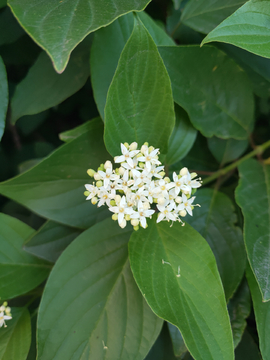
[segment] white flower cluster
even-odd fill
[[[99,167],[97,172],[91,169],[86,172],[97,181],[92,184],[86,184],[85,196],[87,196],[86,200],[90,200],[99,207],[106,204],[113,213],[112,220],[117,220],[121,228],[125,227],[129,220],[136,231],[139,229],[139,225],[146,229],[147,225],[146,218],[151,218],[155,211],[159,212],[157,222],[164,220],[171,221],[178,221],[182,222],[181,217],[185,217],[187,214],[192,215],[194,197],[191,197],[195,190],[192,190],[201,186],[201,179],[196,179],[197,173],[189,173],[187,168],[182,168],[178,175],[174,172],[172,181],[165,175],[164,168],[158,158],[159,150],[145,143],[138,151],[138,144],[135,141],[131,144],[121,144],[122,155],[114,157],[114,162],[120,164],[120,167],[114,170],[111,162],[107,161]],[[155,202],[157,210],[151,208]]]
[[[7,302],[4,302],[2,306],[0,306],[0,328],[4,325],[5,328],[6,326],[5,320],[9,320],[12,319],[11,313],[11,309],[7,306]]]

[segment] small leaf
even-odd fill
[[[63,141],[65,142],[69,142],[74,139],[83,134],[86,132],[90,131],[92,126],[92,122],[90,121],[100,121],[100,119],[101,118],[97,117],[87,122],[72,129],[59,134],[59,138]]]
[[[234,347],[237,347],[241,339],[247,325],[246,320],[250,313],[251,301],[249,289],[246,281],[243,281],[230,301],[228,307],[231,323],[233,334],[234,343]]]
[[[176,104],[175,108],[176,122],[175,127],[169,141],[169,145],[168,150],[166,157],[166,164],[169,165],[175,163],[179,161],[185,157],[192,147],[196,139],[197,133],[196,129],[192,126],[186,112],[180,107]]]
[[[7,321],[7,328],[2,327],[0,330],[0,360],[25,360],[27,357],[31,342],[31,323],[29,313],[26,308],[19,308],[11,307],[12,319]]]
[[[255,314],[257,331],[258,331],[259,339],[260,350],[263,358],[263,360],[270,360],[270,341],[269,343],[270,324],[269,320],[270,314],[270,302],[266,302],[266,303],[262,301],[261,293],[256,280],[250,266],[248,266],[246,272],[248,282],[251,293],[254,310]]]
[[[245,0],[227,0],[224,4],[224,0],[190,0],[185,7],[182,15],[181,20],[184,24],[189,26],[193,29],[200,32],[207,34],[217,26],[225,19],[238,9],[242,5],[247,1]]]
[[[72,55],[69,63],[64,73],[62,74],[57,74],[53,68],[51,61],[45,52],[41,52],[36,62],[30,69],[27,75],[17,86],[11,101],[11,122],[14,124],[22,115],[30,115],[39,113],[53,106],[57,105],[76,92],[84,85],[89,75],[88,59],[90,50],[90,39],[88,37],[83,43],[78,46]]]
[[[223,193],[210,189],[200,189],[196,195],[196,199],[194,203],[200,204],[201,208],[193,211],[193,217],[186,217],[186,221],[194,227],[207,241],[215,256],[227,300],[231,297],[238,286],[244,274],[246,262],[246,257],[242,233],[239,227],[235,226],[237,218],[233,204],[229,198]]]
[[[0,213],[0,241],[1,245],[0,252],[0,268],[1,276],[0,289],[1,299],[7,299],[12,298],[25,293],[33,289],[46,279],[50,271],[51,266],[46,262],[40,260],[22,250],[23,242],[35,231],[27,225],[13,217]]]
[[[107,27],[99,29],[95,34],[92,47],[91,48],[90,59],[91,79],[95,100],[101,117],[104,118],[104,111],[108,90],[113,78],[121,54],[133,30],[134,24],[134,15],[130,13],[119,18]],[[167,35],[165,31],[158,26],[146,12],[139,12],[137,15],[151,35],[157,46],[158,45],[174,45],[174,41]],[[110,55],[108,58],[108,52]]]
[[[51,262],[56,262],[56,261],[63,251],[81,232],[79,229],[72,228],[49,220],[35,233],[30,236],[24,245],[24,250],[33,255]]]
[[[175,121],[174,108],[170,79],[158,52],[156,45],[146,29],[140,20],[136,20],[133,32],[124,49],[121,55],[116,72],[108,92],[107,100],[105,110],[105,129],[104,138],[107,150],[114,156],[119,154],[119,143],[136,141],[141,145],[146,142],[166,153],[168,140],[173,129]]]
[[[135,279],[141,291],[154,313],[178,327],[191,354],[198,360],[224,359],[228,360],[233,359],[233,348],[232,337],[223,289],[214,257],[206,241],[187,223],[183,228],[178,222],[171,227],[169,223],[163,222],[156,224],[153,218],[147,229],[134,232],[131,237],[129,244],[129,251],[131,267]]]
[[[211,137],[214,135],[224,139],[231,138],[240,140],[246,139],[253,128],[254,118],[254,102],[251,85],[246,75],[238,65],[223,52],[211,46],[201,48],[198,46],[176,46],[174,47],[159,47],[159,51],[162,57],[172,82],[173,96],[175,101],[186,110],[193,125],[197,129],[206,137]],[[200,59],[200,66],[198,66],[198,59]]]
[[[88,34],[100,28],[109,24],[120,16],[132,11],[139,11],[144,9],[150,0],[114,0],[88,0],[75,2],[71,0],[61,2],[53,0],[46,0],[46,2],[41,2],[38,0],[27,1],[29,0],[9,0],[8,3],[19,22],[28,34],[46,51],[53,61],[56,71],[60,73],[63,72],[66,66],[71,52]]]
[[[209,42],[218,41],[232,44],[249,51],[260,56],[270,58],[270,47],[269,49],[270,35],[269,31],[270,29],[269,21],[270,17],[270,4],[268,0],[251,0],[247,2],[233,14],[225,20],[211,32],[207,36],[203,41],[202,45]]]
[[[88,131],[66,144],[55,150],[52,154],[30,170],[14,178],[0,184],[0,193],[16,201],[32,210],[42,216],[60,223],[80,228],[87,228],[92,225],[110,215],[108,209],[104,207],[98,208],[85,200],[84,191],[85,191],[84,184],[93,182],[86,173],[88,168],[92,168],[96,170],[100,164],[107,160],[111,159],[105,148],[103,141],[103,125],[100,120],[96,119],[91,121],[91,126]]]
[[[180,357],[180,355],[182,359],[183,353],[184,355],[187,351],[186,344],[185,346],[184,340],[178,328],[175,326],[169,323],[168,322],[168,326],[171,338],[173,345],[174,352],[175,356]]]
[[[143,360],[159,334],[163,321],[155,316],[144,300],[134,280],[129,266],[127,245],[131,232],[129,227],[123,230],[119,227],[117,222],[108,219],[83,232],[62,254],[57,262],[47,283],[41,303],[38,321],[38,359],[46,360],[93,359],[124,360],[128,359]]]
[[[244,238],[249,262],[258,282],[264,301],[270,300],[270,265],[269,261],[270,243],[270,193],[270,166],[261,164],[253,159],[249,159],[239,165],[240,179],[239,185],[236,189],[236,200],[242,211],[244,216]]]
[[[207,139],[208,143],[208,146],[211,152],[218,162],[222,165],[223,165],[236,159],[240,157],[246,150],[248,146],[248,140],[240,140],[230,139],[226,140],[215,137],[214,137]]]
[[[0,141],[2,137],[4,132],[5,124],[6,113],[8,104],[8,88],[7,77],[4,63],[3,62],[1,56],[0,57]]]

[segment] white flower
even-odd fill
[[[145,162],[146,167],[148,171],[150,171],[153,164],[158,165],[162,163],[156,158],[156,156],[159,151],[159,149],[155,149],[149,153],[149,148],[146,148],[144,152],[144,156],[138,158],[138,161]]]
[[[126,201],[126,197],[124,196],[123,195],[120,202],[117,206],[111,207],[109,207],[109,210],[113,212],[118,214],[118,222],[120,227],[124,219],[125,215],[130,215],[134,213],[134,210],[130,207],[128,207],[128,205]]]
[[[5,328],[6,326],[6,325],[5,321],[8,320],[12,319],[11,312],[10,313],[10,309],[11,308],[7,307],[7,302],[3,302],[5,303],[0,307],[0,328],[4,325]]]
[[[98,196],[100,199],[97,205],[99,207],[105,204],[106,202],[107,206],[110,206],[110,202],[115,196],[115,195],[108,193],[108,192],[105,188],[101,187],[98,193]]]
[[[193,173],[193,177],[189,172],[180,179],[182,184],[181,189],[183,191],[185,191],[191,194],[193,188],[199,188],[201,185],[201,181],[198,181],[198,179],[192,180],[192,178],[197,176],[197,174]]]
[[[159,196],[160,196],[160,193],[163,197],[167,198],[169,197],[168,190],[169,190],[175,186],[175,184],[173,182],[169,183],[167,183],[162,179],[158,181],[158,185],[153,192]]]
[[[168,220],[175,221],[177,220],[177,216],[172,212],[175,207],[176,206],[172,203],[171,203],[167,206],[157,205],[157,207],[160,212],[160,213],[158,216],[157,223],[163,220]]]
[[[116,164],[117,163],[121,163],[126,161],[131,167],[133,166],[133,162],[132,158],[137,154],[139,153],[139,150],[135,150],[129,151],[124,144],[121,143],[121,147],[122,155],[120,156],[116,156],[114,160]]]
[[[145,209],[144,205],[141,200],[140,202],[139,200],[138,205],[138,212],[134,212],[130,217],[132,218],[130,219],[139,219],[140,223],[143,228],[146,228],[147,226],[146,217],[151,217],[155,211],[153,210]]]
[[[91,199],[97,195],[99,190],[98,189],[97,187],[90,184],[85,184],[85,188],[91,193],[87,196],[86,200],[90,200]]]
[[[192,216],[193,215],[192,212],[192,204],[195,198],[196,197],[193,197],[189,199],[187,198],[185,194],[182,194],[182,201],[183,201],[179,206],[178,204],[177,211],[179,212],[185,210]]]
[[[99,170],[98,173],[100,176],[101,180],[103,180],[104,184],[104,188],[107,188],[110,182],[115,180],[119,178],[119,176],[113,173],[112,165],[106,167],[106,172]]]

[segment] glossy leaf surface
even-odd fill
[[[0,58],[0,141],[1,139],[4,131],[6,114],[8,103],[8,90],[7,77],[6,73],[5,66],[1,57]]]
[[[207,34],[217,26],[225,19],[233,13],[242,5],[247,1],[243,0],[227,0],[224,4],[224,0],[191,0],[186,5],[182,14],[181,21],[195,30]]]
[[[0,360],[26,360],[28,352],[30,347],[31,339],[31,325],[29,313],[26,308],[19,308],[11,307],[12,315],[12,319],[7,321],[7,326],[5,329],[4,327],[0,328]]]
[[[170,79],[154,42],[150,35],[140,20],[136,19],[133,32],[126,45],[121,55],[116,72],[108,92],[107,100],[105,110],[105,129],[104,138],[107,150],[114,156],[119,155],[119,144],[126,142],[130,143],[135,141],[141,146],[146,141],[153,146],[160,149],[161,153],[166,153],[167,149],[167,144],[175,123],[174,107]]]
[[[236,201],[241,208],[244,216],[244,238],[249,262],[258,282],[264,301],[270,300],[270,265],[269,261],[270,247],[270,220],[270,165],[262,165],[254,159],[250,159],[239,165],[240,181],[236,191]]]
[[[76,92],[84,85],[89,75],[88,59],[90,50],[91,39],[87,38],[83,43],[78,46],[72,55],[69,63],[64,73],[60,75],[56,73],[48,56],[44,51],[40,54],[36,62],[30,69],[27,75],[17,86],[11,102],[11,120],[13,124],[23,115],[30,115],[39,113],[53,106],[57,105]]]
[[[233,359],[233,350],[232,337],[223,289],[214,257],[207,243],[196,230],[187,224],[183,227],[178,223],[174,223],[172,227],[166,222],[156,223],[154,219],[148,222],[149,227],[145,230],[140,230],[132,234],[129,244],[129,251],[131,267],[135,279],[142,293],[154,312],[161,317],[175,325],[179,328],[188,348],[196,360],[225,359]]]
[[[200,189],[196,194],[196,198],[194,202],[200,204],[201,208],[195,208],[192,217],[187,216],[185,220],[194,227],[207,241],[215,255],[218,267],[223,284],[227,300],[230,298],[238,286],[244,274],[246,262],[246,258],[242,233],[240,229],[235,225],[237,218],[233,204],[229,198],[225,194],[209,189]]]
[[[213,155],[220,164],[223,165],[236,159],[242,155],[244,153],[248,146],[248,140],[240,140],[230,139],[226,140],[215,137],[214,137],[207,139],[208,143],[208,146]]]
[[[50,0],[43,2],[36,0],[30,2],[27,0],[9,0],[9,4],[15,16],[28,34],[46,51],[51,58],[57,72],[62,72],[66,66],[71,52],[89,33],[109,24],[123,14],[133,11],[141,11],[149,2],[149,0],[81,0],[75,2],[71,0],[56,3],[54,0]]]
[[[175,107],[175,112],[176,118],[175,127],[169,140],[168,152],[166,156],[166,164],[170,165],[177,162],[184,158],[192,147],[195,141],[197,134],[196,129],[192,126],[186,112],[180,107],[177,104]]]
[[[208,35],[203,41],[202,44],[204,44],[213,41],[218,41],[232,44],[249,51],[260,56],[270,58],[270,49],[269,45],[270,41],[270,4],[268,0],[250,0],[212,31]]]
[[[162,57],[171,79],[173,91],[173,96],[175,101],[186,110],[193,125],[197,129],[206,137],[210,137],[214,135],[224,139],[230,138],[239,139],[245,139],[253,128],[254,114],[254,104],[251,85],[246,75],[232,59],[222,52],[214,47],[184,46],[176,47],[159,47],[159,51]],[[198,57],[200,60],[200,66],[198,66]]]
[[[108,219],[83,232],[63,253],[57,262],[47,283],[40,307],[38,322],[38,359],[43,360],[70,360],[89,359],[124,360],[128,359],[143,360],[159,334],[163,321],[155,316],[143,298],[133,278],[128,261],[128,250],[127,243],[132,232],[130,228],[121,229],[117,222]]]
[[[93,182],[86,172],[88,168],[97,169],[99,165],[111,157],[104,148],[103,137],[103,123],[97,119],[92,121],[91,129],[77,138],[59,148],[48,157],[28,171],[12,179],[0,184],[0,193],[24,205],[40,215],[52,220],[71,226],[82,228],[86,228],[110,215],[108,209],[104,207],[98,208],[85,200],[84,191],[85,191],[84,184]]]
[[[0,289],[1,299],[9,299],[28,292],[40,284],[49,275],[50,267],[47,262],[42,261],[31,255],[26,253],[22,248],[24,242],[34,231],[32,228],[20,221],[10,216],[0,213],[0,241],[1,245],[0,252],[0,270],[1,276]]]
[[[56,261],[63,251],[81,232],[79,229],[69,227],[49,220],[35,233],[30,236],[30,237],[24,245],[24,250],[33,255],[51,262],[56,262]]]
[[[108,90],[113,78],[121,54],[133,30],[134,24],[134,18],[133,14],[127,14],[119,18],[107,27],[99,29],[95,34],[90,56],[91,78],[95,99],[101,117],[104,118],[104,111]],[[174,45],[174,41],[153,21],[151,17],[144,12],[137,13],[137,15],[151,35],[157,46],[158,45]],[[110,52],[110,57],[106,56]]]

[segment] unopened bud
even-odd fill
[[[96,205],[98,201],[97,197],[93,197],[91,200],[91,203],[94,205]]]
[[[144,168],[145,166],[145,164],[141,162],[140,161],[139,166],[140,168]]]
[[[125,169],[121,166],[119,169],[119,173],[120,175],[124,175],[125,171]]]
[[[186,210],[181,210],[179,213],[181,217],[185,217],[187,214]]]
[[[100,179],[99,181],[96,182],[96,186],[98,187],[102,187],[103,183]]]
[[[158,203],[158,199],[157,198],[153,198],[153,203]]]
[[[144,204],[143,202],[143,206],[144,210],[148,210],[150,207],[150,206],[149,202],[145,202]]]
[[[165,177],[164,180],[166,183],[170,183],[170,178],[169,177]]]
[[[115,199],[116,204],[120,203],[121,200],[121,196],[120,195],[116,195],[114,201]]]
[[[104,165],[104,169],[107,169],[112,167],[112,165],[111,161],[107,160]]]
[[[90,194],[90,191],[85,191],[84,194],[87,198]]]
[[[137,219],[131,219],[131,225],[135,226],[135,227],[139,225],[139,220]]]
[[[193,172],[189,175],[191,175],[191,179],[195,179],[193,178],[197,177],[197,173],[195,172]]]
[[[129,148],[132,152],[132,150],[136,150],[138,146],[137,142],[134,142],[130,144]]]
[[[116,206],[116,204],[115,200],[110,200],[110,205],[112,206]]]
[[[136,158],[142,157],[143,155],[140,151],[136,156]]]
[[[125,228],[127,224],[126,220],[124,218],[120,225],[121,228]]]
[[[128,221],[130,221],[130,215],[128,214],[125,215],[125,220]]]
[[[133,227],[135,231],[138,231],[139,229],[139,225]]]
[[[158,173],[160,176],[164,177],[166,173],[163,171],[162,171]]]
[[[128,149],[129,148],[129,144],[126,142],[125,141],[124,146]]]
[[[97,171],[94,175],[94,178],[96,181],[101,180],[101,177],[99,173]]]
[[[146,145],[146,142],[141,148],[141,153],[143,154],[147,151],[148,147],[148,145]]]
[[[150,146],[148,150],[149,154],[150,153],[155,149],[153,146]]]
[[[97,171],[92,170],[94,169],[89,169],[88,168],[87,173],[90,177],[94,177],[94,176],[96,172]]]
[[[116,213],[112,215],[112,220],[116,221],[117,219],[118,221],[118,213],[117,215]]]
[[[175,202],[180,204],[182,201],[182,197],[178,196],[175,198]]]
[[[184,176],[188,174],[188,170],[185,166],[184,168],[182,168],[179,174],[182,176]]]
[[[158,199],[158,203],[159,205],[163,205],[165,202],[165,198],[163,197],[159,197]]]

